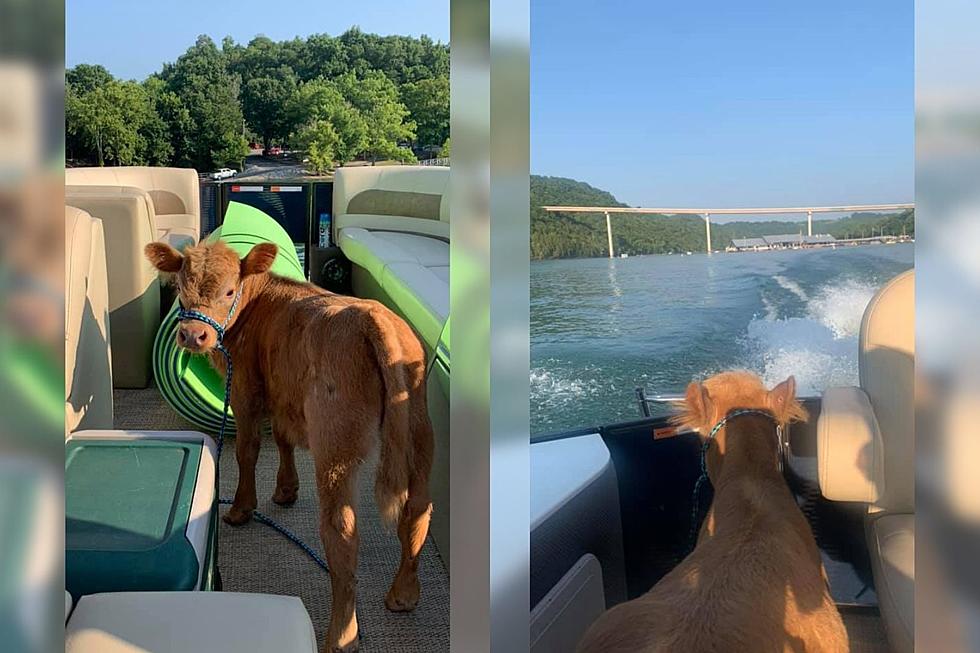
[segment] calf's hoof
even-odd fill
[[[323,650],[323,653],[355,653],[359,650],[360,634],[359,632],[354,636],[353,640],[345,645],[335,643],[326,645]]]
[[[388,609],[393,612],[405,612],[414,610],[419,602],[420,592],[420,586],[417,577],[409,581],[397,581],[389,591],[385,599],[385,604]]]
[[[233,505],[222,518],[223,521],[228,524],[234,526],[242,525],[248,522],[252,517],[252,513],[253,509],[243,509]]]
[[[272,497],[272,501],[278,505],[285,506],[294,504],[298,498],[298,487],[277,487]]]
[[[345,646],[336,646],[324,649],[325,653],[356,653],[359,649],[358,641],[357,640]]]

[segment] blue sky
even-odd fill
[[[139,79],[159,70],[164,62],[173,61],[195,42],[197,35],[208,34],[218,43],[226,36],[232,36],[237,42],[246,43],[259,33],[277,40],[318,33],[338,34],[357,24],[365,32],[418,36],[424,34],[444,43],[449,41],[449,0],[363,0],[356,2],[336,2],[324,0],[304,0],[284,2],[241,0],[234,2],[210,2],[206,0],[167,0],[161,3],[138,0],[66,0],[66,64],[70,67],[78,63],[100,63],[117,77]]]
[[[585,180],[633,206],[756,206],[910,202],[914,196],[914,62],[913,5],[911,0],[825,0],[809,2],[742,0],[658,1],[531,0],[531,172]]]

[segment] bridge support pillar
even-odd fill
[[[614,252],[612,236],[610,214],[607,212],[605,212],[605,217],[607,230],[607,234],[609,257],[610,259],[614,258]]]
[[[705,221],[706,237],[706,250],[708,255],[712,255],[711,237],[710,214],[705,213],[703,217],[704,217]]]
[[[808,209],[807,214],[807,218],[808,236],[813,236],[812,229],[812,219],[813,211]]]

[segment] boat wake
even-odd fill
[[[795,376],[799,396],[817,395],[829,386],[858,384],[857,349],[861,320],[865,309],[877,288],[875,284],[852,279],[826,284],[811,297],[796,282],[777,275],[773,280],[805,303],[805,315],[777,318],[768,301],[764,301],[766,316],[755,318],[749,323],[744,340],[747,354],[747,366],[760,374],[768,386],[774,385],[791,375]]]
[[[555,414],[561,409],[566,409],[585,398],[597,396],[602,389],[601,385],[595,378],[591,379],[580,378],[563,373],[559,368],[561,362],[550,359],[542,363],[548,367],[538,366],[531,368],[530,375],[530,403],[533,410],[545,415]],[[544,419],[543,423],[549,423],[551,419]]]
[[[796,282],[781,275],[776,275],[772,278],[781,287],[797,296],[801,301],[805,302],[809,301],[809,298],[805,292]]]

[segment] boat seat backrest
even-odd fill
[[[860,385],[868,397],[881,433],[883,449],[884,484],[876,505],[883,510],[904,513],[914,512],[914,421],[915,283],[914,271],[910,270],[894,278],[879,291],[866,308],[862,322],[859,343],[859,363]]]
[[[105,248],[102,221],[77,208],[66,206],[65,325],[65,424],[66,434],[77,429],[112,428],[113,419],[109,307]]]
[[[333,190],[334,236],[344,227],[359,227],[371,230],[397,231],[415,233],[449,239],[449,168],[432,166],[365,166],[340,168],[336,171]]]
[[[113,380],[117,387],[146,387],[150,373],[150,351],[160,319],[160,296],[158,274],[143,254],[143,247],[156,240],[153,218],[153,206],[144,190],[133,187],[109,186],[69,186],[65,187],[65,205],[80,209],[101,221],[104,234],[108,277],[108,294],[113,350]]]
[[[200,197],[198,173],[193,169],[181,168],[138,166],[125,167],[94,167],[70,168],[65,171],[65,185],[126,186],[140,188],[148,193],[154,205],[155,213],[160,215],[179,214],[190,214],[200,217]]]
[[[870,300],[863,317],[860,331],[858,356],[860,387],[830,387],[824,391],[817,425],[818,475],[822,494],[830,500],[868,503],[876,510],[904,513],[914,513],[914,271],[909,271],[892,279]]]

